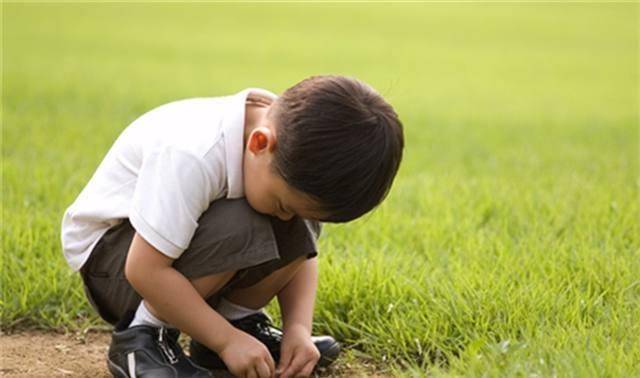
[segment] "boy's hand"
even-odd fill
[[[285,378],[302,376],[307,377],[311,376],[312,372],[320,357],[320,353],[313,342],[310,333],[305,327],[299,326],[293,326],[290,328],[285,329],[281,345],[281,355],[279,364],[276,372],[281,378]]]
[[[265,345],[253,337],[242,331],[238,330],[230,338],[226,346],[221,350],[220,355],[230,371],[234,376],[252,378],[269,378],[274,377],[275,365],[273,359]]]

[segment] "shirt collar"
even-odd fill
[[[250,87],[243,90],[230,97],[229,111],[224,115],[222,130],[224,139],[224,143],[227,172],[227,186],[228,184],[227,198],[239,198],[244,196],[243,172],[244,136],[244,125],[246,104],[246,100],[250,93],[259,94],[274,100],[279,96],[265,89]]]

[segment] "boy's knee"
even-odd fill
[[[199,226],[196,235],[199,230],[201,234],[218,235],[220,239],[234,238],[244,238],[251,237],[258,230],[270,228],[270,224],[269,217],[254,210],[243,197],[239,199],[225,199],[212,202],[207,210],[201,216],[198,221]]]
[[[198,220],[198,226],[192,238],[188,247],[183,253],[173,264],[174,268],[190,279],[208,275],[231,271],[236,271],[278,257],[278,252],[268,216],[258,213],[249,206],[245,199],[223,199],[212,202],[209,207]]]

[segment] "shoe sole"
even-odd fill
[[[110,360],[108,358],[107,362],[108,366],[108,369],[114,378],[129,378],[128,374],[126,373],[118,366]]]

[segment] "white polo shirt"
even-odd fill
[[[160,106],[144,114],[126,127],[111,147],[86,186],[64,213],[61,226],[61,239],[64,256],[73,270],[78,271],[87,260],[93,248],[107,230],[128,218],[135,229],[145,240],[170,258],[177,259],[189,245],[198,225],[197,221],[212,201],[222,198],[238,198],[244,196],[242,168],[245,108],[245,100],[250,93],[274,100],[278,97],[267,89],[247,88],[234,95],[217,97],[184,99]]]

